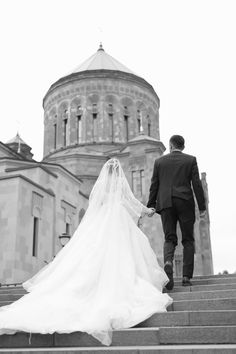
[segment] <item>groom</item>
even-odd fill
[[[183,137],[179,135],[173,135],[170,139],[169,143],[170,153],[155,160],[153,174],[151,181],[149,200],[146,207],[152,208],[153,212],[150,217],[156,212],[161,215],[163,230],[165,235],[164,250],[164,269],[169,279],[169,283],[166,286],[167,290],[172,290],[174,285],[173,274],[173,264],[174,254],[177,243],[177,234],[176,232],[177,222],[178,220],[182,234],[183,256],[183,275],[182,286],[188,286],[192,285],[190,279],[192,278],[194,265],[194,235],[195,207],[193,193],[194,192],[200,212],[200,216],[204,216],[206,212],[206,208],[204,194],[201,182],[199,175],[196,157],[183,153],[185,142]]]

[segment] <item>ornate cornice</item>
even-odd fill
[[[43,107],[45,106],[45,102],[49,95],[55,90],[67,84],[73,83],[73,82],[91,79],[109,79],[122,80],[132,82],[142,87],[145,87],[152,92],[152,93],[157,99],[159,103],[159,98],[154,89],[146,80],[140,77],[133,74],[120,71],[111,70],[107,70],[101,69],[103,70],[88,70],[80,72],[73,73],[67,76],[61,78],[51,85],[49,89],[43,99]]]

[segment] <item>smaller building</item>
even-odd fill
[[[29,278],[51,260],[61,247],[59,236],[65,233],[72,235],[82,218],[87,207],[89,197],[81,192],[82,181],[62,166],[57,164],[42,162],[36,162],[30,152],[31,149],[18,135],[6,144],[0,143],[0,214],[1,236],[0,261],[0,283],[21,282]]]

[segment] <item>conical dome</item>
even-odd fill
[[[102,44],[100,44],[99,48],[95,54],[94,54],[77,67],[73,70],[70,74],[76,73],[89,70],[109,70],[120,71],[136,75],[136,74],[124,65],[114,58],[105,52],[102,46]]]
[[[5,143],[8,145],[13,144],[17,143],[15,144],[22,144],[27,145],[24,141],[20,136],[18,132],[17,132],[16,136],[11,139]]]
[[[25,157],[27,159],[28,159],[32,160],[33,155],[31,152],[31,148],[20,136],[18,132],[17,132],[16,136],[9,140],[6,144],[7,145],[13,150],[19,153]]]

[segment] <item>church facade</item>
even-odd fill
[[[1,193],[4,197],[1,202],[0,224],[4,231],[4,248],[0,256],[1,265],[0,282],[20,282],[25,280],[53,258],[60,248],[59,236],[64,233],[72,235],[82,218],[87,207],[89,194],[103,165],[109,158],[114,157],[119,159],[135,196],[143,203],[147,202],[154,160],[164,154],[165,148],[160,140],[159,121],[160,100],[152,86],[145,80],[106,53],[101,45],[97,52],[67,76],[61,78],[50,87],[43,100],[44,116],[44,156],[41,162],[34,161],[29,147],[18,137],[7,143],[0,146],[0,183]],[[209,213],[201,220],[196,209],[195,238],[195,274],[212,274],[213,270],[210,238]],[[139,225],[148,237],[160,263],[162,263],[163,235],[160,218],[157,214],[152,218],[143,218]],[[182,251],[180,240],[175,259],[175,275],[181,275],[182,267]],[[206,176],[203,172],[201,176],[208,205],[208,194]]]

